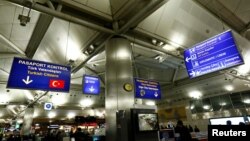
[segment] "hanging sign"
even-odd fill
[[[161,99],[161,93],[160,86],[159,82],[156,82],[151,80],[147,80],[136,78],[134,79],[135,87],[135,96],[136,98],[151,99]]]
[[[98,95],[100,92],[100,80],[99,78],[94,76],[84,75],[83,78],[83,93],[86,94],[91,94]]]
[[[202,75],[220,70],[239,65],[244,64],[244,62],[237,48],[232,32],[229,30],[213,37],[193,46],[193,47],[184,51],[184,59],[187,71],[190,78],[192,78],[197,77]]]
[[[17,58],[15,57],[13,61],[13,62],[7,85],[7,88],[28,89],[52,91],[69,92],[70,84],[71,72],[71,68],[68,66],[64,66],[45,62],[30,60],[29,59]]]

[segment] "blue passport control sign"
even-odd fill
[[[135,96],[136,98],[149,99],[161,99],[161,93],[160,86],[159,82],[151,81],[152,80],[147,80],[135,78],[134,80],[135,88]]]
[[[26,89],[28,89],[50,91],[69,92],[70,87],[71,69],[69,66],[65,66],[44,62],[40,61],[28,60],[30,59],[17,58],[15,57],[13,61],[13,62],[7,85],[7,88]]]
[[[99,78],[94,76],[84,75],[83,80],[83,93],[88,94],[98,95],[100,92],[100,80]]]
[[[184,59],[187,71],[190,78],[192,78],[197,77],[202,75],[220,70],[239,65],[244,64],[244,62],[237,48],[232,32],[229,30],[206,40],[200,43],[195,45],[191,48],[184,51]]]

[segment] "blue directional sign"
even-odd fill
[[[7,84],[7,88],[28,89],[52,91],[69,92],[70,84],[71,72],[71,68],[68,66],[64,66],[45,62],[26,59],[20,58],[14,58],[8,82]]]
[[[135,78],[134,81],[135,92],[135,96],[136,98],[149,99],[161,99],[161,94],[160,85],[159,83],[154,81],[141,79],[137,78]]]
[[[100,80],[99,78],[94,76],[84,75],[83,78],[83,93],[86,94],[91,94],[98,95],[100,92]]]
[[[184,59],[187,71],[190,78],[192,78],[197,77],[202,75],[220,70],[239,65],[244,64],[244,62],[237,48],[232,32],[229,30],[206,40],[193,46],[193,47],[184,51]]]

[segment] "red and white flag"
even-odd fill
[[[50,88],[58,88],[63,89],[65,86],[65,81],[63,80],[50,80],[49,85]]]

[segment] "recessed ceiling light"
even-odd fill
[[[154,106],[155,104],[155,102],[153,101],[148,101],[144,104],[151,106]]]
[[[56,113],[52,112],[51,111],[48,115],[49,118],[54,118],[56,115]]]
[[[179,48],[168,44],[166,44],[162,47],[164,50],[171,51],[176,51],[177,48]]]
[[[84,100],[80,101],[80,105],[84,107],[88,107],[92,105],[93,105],[93,100],[89,99],[82,99]]]
[[[189,93],[189,97],[199,99],[202,95],[203,94],[199,91],[193,91]]]
[[[246,99],[242,101],[245,102],[243,103],[250,104],[250,99]]]
[[[75,113],[68,113],[67,116],[70,120],[72,118],[75,117]]]
[[[193,110],[195,106],[193,104],[192,106],[191,104],[190,109]]]
[[[210,106],[208,105],[204,105],[203,108],[204,109],[208,110],[209,108],[210,110]]]
[[[226,104],[226,102],[222,102],[218,105],[223,106],[227,105]]]
[[[234,87],[231,85],[227,85],[224,87],[227,91],[231,91],[234,90]]]

